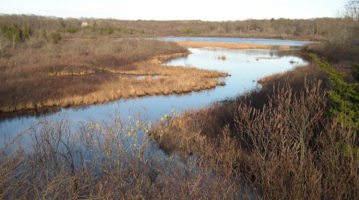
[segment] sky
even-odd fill
[[[164,0],[0,0],[0,14],[30,14],[68,18],[108,18],[130,20],[194,20],[217,21],[235,20],[256,19],[286,18],[295,19],[305,19],[321,17],[338,17],[340,12],[346,0],[182,0],[178,1]]]

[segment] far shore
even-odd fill
[[[217,78],[230,76],[226,73],[179,66],[173,67],[162,66],[162,62],[172,58],[185,56],[189,53],[184,47],[204,48],[202,47],[236,49],[269,49],[290,50],[292,46],[279,46],[248,43],[204,42],[190,41],[180,41],[172,42],[125,40],[110,44],[107,40],[97,39],[90,43],[78,39],[70,42],[66,40],[58,44],[44,44],[39,48],[35,49],[31,47],[24,49],[22,54],[18,54],[18,49],[9,50],[14,56],[7,58],[7,63],[15,63],[12,71],[8,71],[2,78],[7,83],[0,87],[3,99],[0,105],[0,113],[7,113],[31,110],[40,110],[47,108],[91,105],[121,99],[145,96],[179,94],[215,88],[220,85],[226,85]],[[37,58],[30,60],[23,59],[30,55]],[[124,53],[118,51],[119,48],[128,49]],[[17,60],[23,60],[22,65],[15,64]],[[158,46],[163,50],[157,52],[153,52]],[[40,64],[35,60],[43,60]],[[143,76],[140,80],[135,76]]]
[[[225,85],[217,78],[229,76],[227,73],[180,66],[164,66],[161,62],[177,57],[185,56],[189,54],[188,50],[176,44],[168,42],[148,40],[123,40],[114,42],[106,39],[97,39],[90,42],[82,40],[64,40],[58,43],[44,42],[41,38],[14,48],[6,48],[8,57],[2,57],[0,65],[6,66],[0,76],[0,113],[23,112],[35,110],[43,110],[47,108],[81,106],[107,102],[119,99],[125,99],[144,96],[178,94],[215,88],[216,86]],[[35,42],[38,46],[31,45]]]
[[[180,66],[163,66],[162,62],[169,59],[187,55],[189,53],[174,53],[176,54],[154,56],[154,58],[145,61],[134,63],[136,70],[119,70],[103,67],[101,70],[105,73],[112,74],[113,78],[106,83],[97,85],[97,90],[88,94],[69,96],[64,98],[50,99],[50,98],[40,102],[19,103],[14,105],[0,106],[0,113],[2,113],[37,110],[48,108],[91,105],[99,103],[103,103],[123,98],[124,99],[146,96],[161,95],[180,94],[203,90],[212,89],[216,87],[225,85],[225,83],[218,80],[219,77],[225,77],[230,75],[227,73]],[[95,73],[87,73],[83,72],[75,74],[64,71],[64,72],[53,73],[49,74],[50,77],[87,76]],[[124,77],[121,75],[132,75],[135,77]],[[141,79],[136,79],[136,76],[145,76]],[[151,76],[158,76],[154,78]]]
[[[178,41],[174,42],[182,46],[187,47],[200,48],[207,47],[216,48],[214,47],[233,49],[273,49],[286,50],[290,50],[291,48],[291,46],[287,46],[267,45],[250,43],[235,43],[215,42],[211,42],[193,41]]]

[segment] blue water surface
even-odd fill
[[[267,45],[280,46],[304,46],[302,45],[313,43],[310,41],[306,41],[286,40],[270,39],[250,38],[237,38],[209,37],[163,37],[161,38],[156,38],[158,39],[166,41],[189,41],[210,42],[215,42],[236,43],[250,43]]]
[[[284,72],[292,69],[300,65],[308,64],[300,58],[292,55],[280,56],[278,50],[232,50],[217,48],[204,48],[200,49],[196,48],[190,48],[191,54],[185,57],[173,59],[164,64],[169,66],[189,66],[203,69],[216,70],[224,72],[228,72],[231,76],[224,78],[225,86],[219,86],[214,89],[179,95],[159,96],[151,96],[129,99],[121,99],[116,101],[79,108],[62,108],[58,112],[36,116],[28,116],[12,118],[0,121],[0,141],[6,141],[21,132],[27,129],[32,125],[38,123],[39,119],[44,117],[55,120],[61,116],[65,116],[70,119],[72,128],[77,129],[82,122],[90,121],[101,122],[110,121],[113,115],[119,115],[125,122],[130,115],[135,115],[140,112],[142,117],[149,121],[158,122],[160,118],[166,114],[170,113],[173,109],[177,112],[183,112],[189,109],[198,109],[209,105],[215,102],[225,100],[229,98],[234,98],[244,93],[260,87],[256,81],[261,78],[272,74]],[[221,41],[231,40],[231,38],[221,38]],[[224,55],[225,59],[218,59]]]

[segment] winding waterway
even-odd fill
[[[140,112],[148,121],[156,121],[164,115],[170,113],[173,109],[177,112],[181,112],[188,109],[198,109],[209,105],[214,102],[232,98],[260,87],[256,81],[261,78],[272,74],[284,72],[301,65],[306,65],[306,62],[300,58],[293,55],[276,50],[231,50],[216,48],[201,48],[203,49],[190,48],[191,54],[186,57],[173,59],[164,64],[170,66],[189,66],[199,68],[227,72],[232,75],[224,79],[226,86],[219,86],[214,89],[188,93],[180,95],[158,96],[152,96],[130,99],[122,99],[108,103],[89,106],[82,108],[61,108],[58,112],[36,116],[23,116],[7,119],[0,121],[0,140],[5,141],[13,137],[18,133],[26,129],[43,117],[56,119],[59,115],[70,118],[73,127],[77,127],[79,123],[90,120],[97,122],[101,122],[109,120],[114,113],[118,114],[124,119],[128,119],[128,116]],[[263,39],[250,39],[252,43],[278,45],[288,45],[297,46],[306,43],[298,41],[282,41]],[[212,41],[221,42],[230,42],[234,39],[222,38],[212,38]],[[165,40],[181,40],[177,38],[165,38]],[[211,40],[210,38],[202,38],[201,41],[206,41]],[[180,38],[183,40],[189,39],[187,38]]]

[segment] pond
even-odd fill
[[[101,122],[110,120],[114,113],[118,114],[122,119],[126,120],[131,115],[135,115],[139,112],[148,120],[154,122],[158,121],[163,115],[170,113],[172,109],[176,112],[182,112],[189,109],[198,109],[209,105],[214,102],[236,97],[248,91],[260,88],[256,81],[261,78],[272,74],[284,72],[301,65],[308,64],[300,58],[289,53],[276,50],[230,50],[218,48],[201,48],[203,49],[190,48],[191,54],[186,57],[178,58],[171,60],[164,64],[170,66],[189,66],[198,68],[228,72],[231,76],[224,78],[225,86],[219,86],[213,89],[179,95],[159,96],[152,96],[130,99],[122,99],[108,103],[89,106],[81,108],[61,108],[56,112],[38,116],[22,116],[13,118],[3,119],[0,123],[0,141],[5,141],[13,137],[18,133],[26,129],[43,117],[56,119],[60,115],[64,115],[70,119],[73,128],[78,127],[81,122],[92,121]],[[221,41],[227,41],[229,38],[221,38]],[[168,40],[176,38],[168,38]]]
[[[306,44],[313,43],[310,41],[306,41],[286,40],[271,39],[251,38],[236,38],[224,37],[226,38],[220,37],[165,37],[163,38],[159,38],[157,39],[168,41],[188,41],[209,42],[214,42],[235,43],[250,43],[267,45],[280,46],[302,46]]]

